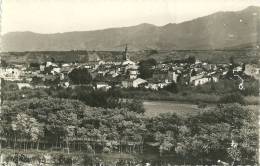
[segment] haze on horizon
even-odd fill
[[[170,23],[178,23],[204,16],[220,11],[236,11],[241,10],[249,6],[260,6],[260,0],[196,0],[196,4],[193,0],[72,0],[2,0],[2,7],[1,34],[16,31],[30,31],[38,33],[59,33],[73,31],[83,31],[103,29],[114,27],[121,27],[137,25],[143,23],[148,23],[160,26]]]

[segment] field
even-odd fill
[[[246,49],[242,50],[164,50],[166,51],[154,50],[128,51],[129,58],[134,61],[140,61],[146,59],[153,58],[158,61],[169,61],[179,59],[183,59],[188,57],[193,56],[203,61],[207,61],[211,63],[228,63],[231,57],[235,57],[234,58],[236,62],[251,63],[259,63],[259,51],[253,50],[249,50]],[[123,50],[117,51],[89,51],[84,50],[80,51],[52,51],[18,52],[6,52],[0,53],[0,57],[8,63],[30,63],[34,62],[41,63],[52,60],[54,60],[57,62],[64,62],[68,63],[73,62],[79,62],[84,63],[90,60],[91,61],[97,57],[105,61],[121,61],[123,56],[122,55]]]
[[[143,102],[145,110],[145,115],[148,117],[154,117],[162,113],[176,113],[177,115],[185,117],[198,114],[208,110],[209,109],[216,106],[213,104],[209,105],[208,104],[206,108],[198,108],[198,105],[189,103],[184,103],[173,101],[145,101]],[[243,107],[256,111],[258,111],[258,105],[248,105]]]
[[[206,110],[208,108],[202,109],[203,108],[198,108],[198,106],[194,104],[184,103],[177,102],[171,101],[144,101],[144,105],[145,111],[146,109],[145,115],[149,117],[153,117],[158,115],[161,113],[175,113],[178,115],[182,116],[186,116],[195,115]],[[211,105],[210,107],[212,107]]]

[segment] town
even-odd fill
[[[159,90],[173,83],[177,84],[193,86],[199,86],[211,82],[217,82],[221,79],[227,78],[230,79],[235,79],[240,81],[239,89],[242,90],[244,78],[251,77],[259,80],[259,74],[260,68],[253,64],[235,63],[231,57],[230,63],[214,64],[201,61],[190,56],[184,59],[166,62],[157,62],[153,59],[149,59],[138,62],[129,59],[127,53],[127,44],[125,50],[122,54],[122,59],[117,61],[104,61],[96,54],[89,55],[88,61],[84,63],[65,63],[55,62],[54,58],[50,61],[40,63],[20,64],[7,64],[3,61],[0,73],[1,78],[5,80],[17,83],[18,89],[27,88],[48,88],[53,86],[67,88],[73,88],[79,85],[86,85],[98,90],[107,90],[113,87],[122,88],[138,88],[155,90]]]

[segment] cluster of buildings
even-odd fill
[[[230,64],[211,64],[197,60],[191,63],[187,62],[171,62],[159,63],[155,65],[149,66],[152,74],[149,78],[143,79],[140,75],[140,63],[132,61],[128,59],[125,52],[121,61],[114,61],[106,62],[102,60],[97,56],[85,63],[57,63],[49,61],[41,64],[33,63],[29,65],[12,64],[11,66],[0,68],[0,77],[6,80],[17,82],[18,88],[47,88],[51,86],[61,86],[65,88],[77,86],[69,79],[68,75],[75,69],[87,69],[93,80],[90,85],[95,89],[102,89],[107,90],[114,86],[122,88],[143,88],[155,90],[158,90],[172,83],[176,83],[193,86],[198,86],[210,82],[216,82],[221,78],[227,74],[230,68]],[[245,65],[245,69],[241,66],[237,66],[233,68],[233,73],[238,73],[243,72],[254,77],[258,77],[260,69],[256,65]]]

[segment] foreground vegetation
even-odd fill
[[[45,98],[34,98],[11,101],[13,100],[5,101],[2,107],[1,122],[1,148],[11,148],[15,154],[18,151],[30,152],[31,150],[36,151],[46,151],[54,150],[69,154],[77,152],[83,152],[93,156],[100,153],[113,153],[144,154],[148,153],[157,154],[158,158],[171,155],[175,164],[216,164],[217,160],[225,161],[229,163],[246,164],[257,164],[257,143],[258,139],[257,130],[257,112],[250,110],[238,104],[219,105],[219,106],[189,117],[182,117],[172,113],[162,114],[158,116],[150,118],[144,116],[142,112],[134,111],[129,107],[113,108],[98,108],[90,107],[77,100],[47,97]]]
[[[172,84],[158,91],[142,89],[119,89],[114,87],[108,91],[94,90],[91,86],[83,85],[78,85],[73,88],[54,87],[43,89],[19,89],[15,83],[3,82],[1,115],[0,131],[1,135],[0,146],[3,154],[9,156],[8,160],[17,163],[21,162],[28,163],[34,160],[44,163],[41,159],[50,154],[55,165],[63,165],[77,161],[84,165],[94,165],[110,157],[111,160],[117,161],[117,165],[136,165],[136,161],[170,164],[217,164],[218,160],[233,164],[248,164],[253,165],[257,164],[258,132],[257,123],[258,112],[251,104],[257,105],[259,90],[257,80],[246,80],[244,85],[246,89],[238,90],[236,81],[223,79],[216,83],[211,82],[197,87]],[[151,117],[145,110],[142,100],[161,100],[184,102],[195,107],[190,108],[194,113],[184,115],[185,110],[178,110],[183,113],[174,112],[159,114]]]

